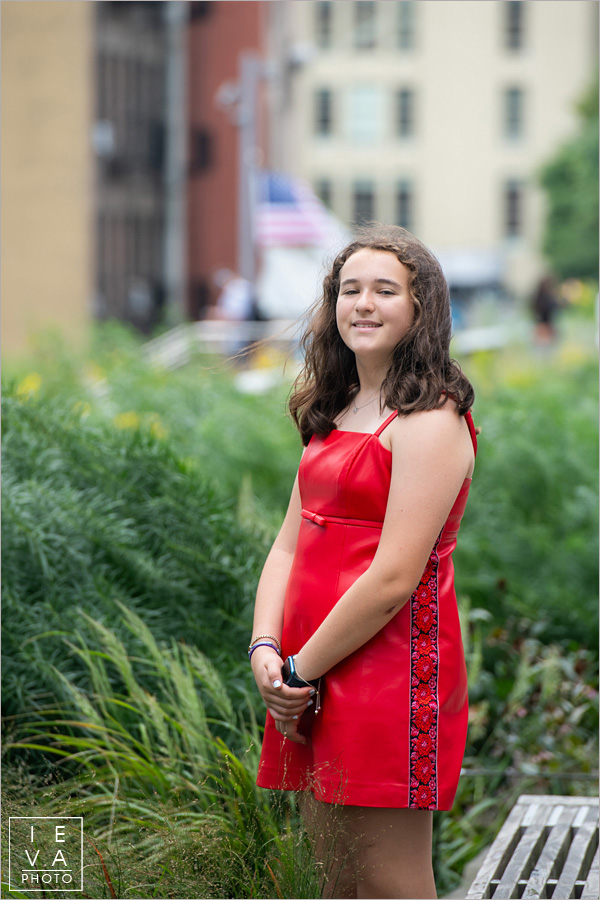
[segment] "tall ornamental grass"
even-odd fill
[[[41,709],[33,721],[24,716],[19,725],[21,738],[6,746],[9,753],[36,750],[61,761],[75,774],[37,789],[44,815],[82,816],[88,841],[85,846],[85,897],[320,897],[322,874],[312,859],[310,847],[299,823],[293,800],[283,794],[277,801],[255,785],[260,736],[251,703],[238,696],[235,709],[225,684],[207,656],[190,644],[172,640],[169,647],[159,646],[141,617],[119,603],[119,618],[139,644],[139,656],[130,656],[124,644],[109,627],[82,614],[76,617],[71,639],[64,638],[64,649],[79,659],[87,671],[91,689],[81,690],[55,666],[50,670],[59,702]],[[6,791],[6,806],[20,816],[32,797],[23,797],[23,779],[14,778]],[[88,627],[79,629],[82,618]]]
[[[233,694],[208,658],[191,645],[171,640],[169,646],[159,645],[141,618],[119,603],[119,624],[139,641],[139,655],[131,656],[114,630],[80,612],[68,636],[61,637],[65,652],[80,660],[88,675],[89,688],[83,691],[53,665],[50,672],[55,700],[31,714],[18,715],[4,749],[11,761],[3,790],[5,810],[14,815],[81,815],[84,821],[86,897],[320,897],[324,871],[314,860],[291,795],[270,794],[255,787],[260,733],[251,700],[238,690]],[[434,817],[434,862],[438,887],[442,893],[457,885],[462,867],[493,839],[519,792],[573,792],[573,774],[592,771],[597,707],[580,674],[559,651],[528,640],[505,649],[517,672],[505,702],[504,715],[485,728],[487,747],[475,757],[469,750],[453,811]],[[471,691],[479,686],[480,616],[463,609]],[[50,765],[46,782],[14,763],[26,753],[39,753],[58,764]],[[481,702],[472,704],[471,729],[481,733],[485,711]],[[593,781],[575,782],[576,793],[593,793]]]
[[[43,703],[49,689],[47,670],[53,663],[75,684],[85,683],[85,672],[77,655],[65,653],[59,634],[69,630],[79,608],[110,627],[117,621],[118,602],[138,613],[160,640],[181,639],[209,654],[216,665],[244,678],[248,674],[245,653],[250,630],[255,586],[267,546],[260,531],[240,523],[236,499],[222,493],[200,464],[181,460],[172,444],[153,435],[148,428],[118,429],[111,423],[90,420],[60,399],[25,397],[6,391],[3,401],[3,434],[2,597],[4,617],[4,659],[3,702],[6,715]],[[123,633],[133,654],[141,650],[136,634]]]

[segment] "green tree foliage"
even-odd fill
[[[599,181],[598,170],[599,140],[598,83],[596,79],[578,108],[581,121],[579,132],[573,139],[564,144],[540,172],[540,182],[546,193],[548,209],[543,239],[543,250],[556,274],[561,279],[590,277],[596,279],[598,275],[598,229],[599,225],[598,202]]]

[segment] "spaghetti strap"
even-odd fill
[[[475,455],[477,454],[477,439],[476,432],[471,412],[467,410],[465,417],[469,430],[473,444]]]
[[[478,448],[476,432],[471,412],[467,411],[465,415],[465,419],[467,423],[472,441],[475,454],[477,454],[477,450]],[[374,436],[379,437],[383,431],[398,415],[398,411],[394,411],[382,424],[374,433]]]
[[[392,420],[398,416],[398,411],[394,411],[382,424],[376,431],[373,436],[379,437],[385,428],[390,424]]]

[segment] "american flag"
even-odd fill
[[[258,184],[258,195],[255,225],[257,243],[263,247],[277,247],[328,246],[340,239],[340,225],[314,193],[308,184],[300,179],[286,174],[263,170],[259,173]]]

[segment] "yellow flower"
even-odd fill
[[[94,382],[101,382],[105,380],[105,373],[103,369],[94,362],[88,364],[86,371],[86,375],[88,379]]]
[[[17,394],[20,398],[25,399],[36,394],[42,383],[41,377],[37,372],[32,372],[25,377],[20,383],[17,388]]]
[[[167,436],[168,430],[164,427],[160,421],[154,421],[151,423],[150,430],[151,434],[158,439],[161,439]]]
[[[276,348],[270,347],[263,347],[254,354],[253,361],[253,367],[263,369],[281,368],[286,363],[286,355]]]
[[[152,412],[145,417],[146,424],[149,425],[150,434],[159,439],[166,437],[168,431],[166,427],[164,426],[158,413]]]
[[[116,427],[120,429],[126,429],[130,428],[133,429],[138,427],[140,422],[138,414],[134,411],[127,411],[116,415],[113,420]]]
[[[521,369],[507,373],[506,378],[506,384],[511,387],[525,389],[532,387],[537,382],[537,375],[534,369]]]
[[[86,418],[90,414],[91,410],[91,406],[89,402],[85,401],[77,401],[73,406],[73,411],[79,414],[82,418]]]
[[[587,353],[585,347],[578,345],[573,342],[566,342],[561,348],[559,352],[559,359],[562,364],[568,367],[577,365],[581,363],[586,359]]]

